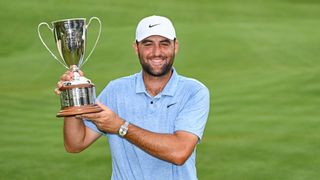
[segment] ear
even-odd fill
[[[177,54],[179,50],[179,43],[177,39],[175,41],[175,54]]]
[[[136,46],[138,46],[136,42],[137,41],[134,41],[132,46],[137,56],[138,54],[138,47]]]

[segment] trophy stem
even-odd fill
[[[80,79],[79,68],[75,65],[71,65],[70,68],[72,70],[73,74],[73,80],[79,80]]]

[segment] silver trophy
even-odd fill
[[[88,24],[86,24],[86,18],[79,18],[60,20],[52,22],[52,29],[47,22],[43,22],[38,25],[38,34],[41,41],[46,48],[54,58],[56,60],[65,67],[72,70],[74,75],[72,80],[64,83],[63,86],[59,89],[61,92],[60,96],[61,108],[60,112],[58,112],[57,117],[61,117],[74,116],[80,114],[88,113],[92,113],[102,111],[100,107],[95,104],[96,97],[94,84],[88,79],[82,76],[78,72],[82,65],[85,64],[95,48],[100,37],[101,31],[101,21],[96,17],[91,17]],[[86,40],[87,29],[90,24],[92,20],[97,20],[99,24],[99,32],[96,40],[92,49],[86,59],[84,61]],[[53,33],[57,48],[59,53],[62,60],[59,59],[49,48],[43,40],[40,31],[40,27],[45,24],[51,31]]]

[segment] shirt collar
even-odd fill
[[[136,79],[136,83],[135,81],[136,87],[136,93],[144,93],[144,92],[146,93],[145,87],[142,74],[142,71],[141,71],[137,74]]]
[[[179,79],[179,76],[174,68],[173,67],[173,71],[169,81],[168,82],[165,86],[165,88],[155,97],[157,97],[162,95],[173,96],[177,88]],[[136,93],[146,93],[148,96],[148,94],[145,87],[143,79],[142,71],[141,71],[137,74],[136,81]]]

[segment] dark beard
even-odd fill
[[[152,71],[152,69],[148,64],[142,63],[141,64],[141,65],[144,71],[148,74],[152,76],[159,77],[160,77],[168,73],[172,68],[172,64],[168,64],[164,65],[161,69],[161,72],[157,73]]]
[[[140,55],[139,53],[140,63],[141,64],[143,71],[152,76],[159,77],[166,75],[172,68],[173,63],[174,59],[175,56],[173,54],[173,57],[171,58],[173,58],[171,63],[166,64],[161,68],[161,72],[157,73],[153,71],[151,66],[148,65],[150,64],[144,63],[143,63],[141,59]]]

